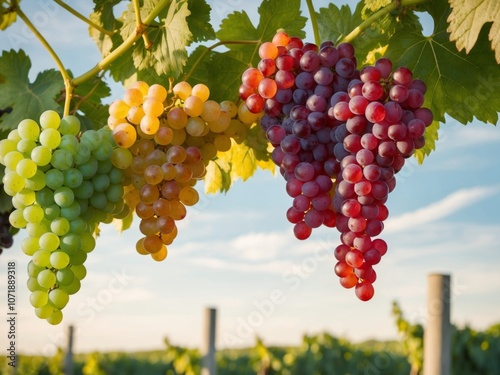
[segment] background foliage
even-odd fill
[[[410,374],[415,375],[421,373],[423,352],[423,326],[407,321],[398,303],[394,303],[393,308],[394,321],[401,334],[401,341],[368,341],[361,343],[352,343],[348,339],[335,337],[327,333],[303,336],[301,345],[297,347],[278,347],[268,346],[257,337],[255,347],[242,349],[225,349],[217,352],[217,373],[221,375],[286,375],[297,374],[320,375],[349,374],[353,375],[380,374],[405,375]],[[165,338],[165,348],[161,350],[130,353],[120,352],[79,354],[75,356],[75,375],[143,375],[194,375],[200,373],[201,355],[198,350],[175,346]],[[462,328],[454,327],[452,337],[452,375],[500,374],[500,323],[492,326],[483,331],[476,331],[467,326]],[[60,349],[56,355],[50,358],[35,356],[20,356],[18,364],[18,373],[26,375],[63,375],[64,350]],[[4,357],[0,363],[0,369],[6,369]],[[4,370],[1,374],[9,374]]]

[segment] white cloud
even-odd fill
[[[237,256],[245,260],[254,261],[261,261],[273,259],[280,253],[283,247],[289,243],[288,236],[282,235],[284,233],[270,232],[268,233],[249,233],[240,236],[231,241],[230,245],[237,254]]]
[[[464,126],[455,122],[450,125],[442,125],[439,134],[439,138],[435,148],[441,151],[448,150],[480,145],[478,144],[500,143],[500,133],[497,128],[489,124],[474,123],[467,126]]]
[[[205,268],[209,268],[230,271],[238,271],[248,273],[256,273],[260,274],[264,273],[269,274],[276,274],[281,275],[285,270],[290,268],[293,263],[289,260],[278,260],[262,263],[256,263],[240,262],[209,257],[194,257],[188,259],[188,262]]]
[[[477,202],[488,198],[493,195],[498,194],[500,190],[499,186],[492,186],[482,187],[481,186],[471,188],[461,189],[451,194],[439,201],[427,206],[405,214],[389,219],[385,222],[385,226],[384,233],[390,233],[400,231],[415,227],[441,219]]]

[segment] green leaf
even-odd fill
[[[12,197],[7,194],[4,189],[3,183],[0,182],[0,213],[3,213],[11,211],[13,207],[12,202]],[[0,165],[0,180],[1,182],[3,178],[5,173],[5,167],[4,165]],[[4,139],[8,137],[7,136],[6,132],[2,131],[0,133],[0,139]]]
[[[364,4],[364,8],[373,12],[374,12],[388,5],[393,1],[391,0],[364,0],[365,6]]]
[[[189,56],[186,64],[184,68],[184,72],[183,79],[185,79],[193,85],[195,84],[204,82],[205,84],[209,84],[210,70],[210,63],[211,51],[209,51],[207,47],[203,45],[199,45],[195,50],[191,52]],[[186,74],[188,76],[186,79]]]
[[[39,73],[32,84],[29,79],[29,73],[31,66],[31,62],[28,56],[21,50],[18,52],[12,51],[4,51],[0,57],[0,108],[12,108],[12,112],[4,114],[0,117],[0,126],[4,129],[15,129],[20,121],[27,118],[38,120],[40,114],[46,110],[58,110],[58,104],[55,100],[56,96],[62,92],[64,87],[60,74],[54,70],[47,70]]]
[[[279,29],[283,29],[291,35],[298,36],[304,39],[305,33],[303,30],[307,21],[306,17],[301,16],[300,6],[302,1],[298,0],[291,0],[286,2],[286,6],[284,6],[283,1],[277,0],[264,0],[259,7],[258,10],[260,17],[259,24],[257,28],[258,35],[262,41],[270,41],[275,34]]]
[[[378,57],[381,57],[385,50],[389,39],[396,31],[404,26],[412,25],[416,29],[421,29],[420,21],[411,8],[404,7],[392,12],[388,13],[374,22],[351,42],[355,48],[357,60],[360,67],[368,64],[373,64]],[[329,40],[338,44],[355,29],[370,15],[375,12],[370,12],[371,8],[364,7],[363,2],[359,2],[353,14],[351,14],[350,6],[344,5],[338,9],[334,4],[330,4],[328,8],[321,8],[317,16],[320,36],[321,40]],[[383,3],[379,2],[377,6]]]
[[[244,53],[241,51],[229,51],[224,53],[215,53],[213,54],[209,65],[211,69],[212,73],[208,81],[210,86],[211,91],[210,98],[219,102],[225,100],[231,100],[236,101],[238,98],[238,89],[241,84],[241,75],[249,66],[247,62],[245,62]]]
[[[231,100],[236,101],[238,98],[238,89],[241,83],[241,73],[251,65],[244,61],[244,51],[227,51],[222,53],[209,51],[207,47],[203,46],[198,46],[189,57],[188,61],[185,68],[185,75],[189,74],[187,81],[192,85],[199,83],[206,84],[210,89],[210,99],[220,102],[224,100]]]
[[[134,62],[132,56],[132,50],[130,49],[126,51],[121,55],[109,66],[109,70],[112,77],[116,82],[123,82],[133,76],[137,71],[136,67],[134,66]]]
[[[421,31],[410,25],[397,31],[390,40],[386,56],[392,59],[394,66],[405,66],[412,70],[415,78],[420,78],[427,84],[427,89],[424,106],[428,106],[432,110],[436,120],[444,122],[444,115],[448,114],[464,124],[472,121],[474,117],[481,121],[496,124],[500,107],[500,70],[494,58],[483,30],[475,46],[468,54],[458,51],[454,43],[450,41],[446,22],[451,10],[445,1],[435,1],[426,4],[426,8],[435,21],[434,33],[430,36],[424,36]]]
[[[94,12],[98,12],[102,10],[102,8],[106,7],[109,5],[113,6],[121,2],[121,0],[93,0],[94,4]]]
[[[237,11],[230,14],[222,21],[219,32],[217,31],[216,35],[219,40],[258,40],[260,39],[256,29],[245,11],[241,12]],[[248,46],[235,44],[226,46],[231,49],[244,48],[249,48]]]
[[[496,62],[500,63],[500,2],[496,0],[449,0],[452,11],[448,18],[449,25],[448,30],[450,33],[450,40],[455,41],[458,51],[465,49],[466,53],[469,53],[477,41],[479,34],[485,23],[492,22],[488,37],[491,42],[492,49],[495,51]]]
[[[284,29],[288,34],[301,37],[305,37],[304,29],[307,19],[301,15],[300,6],[300,0],[295,0],[287,1],[286,7],[283,6],[283,2],[279,0],[264,0],[258,8],[258,12],[260,16],[259,23],[257,27],[252,24],[246,12],[234,12],[222,21],[220,29],[216,34],[219,40],[260,40],[261,42],[270,41],[275,34],[280,29]],[[228,44],[225,46],[231,50],[243,52],[236,58],[240,58],[242,62],[256,66],[259,60],[258,52],[259,44],[251,45]]]
[[[83,129],[98,129],[107,124],[107,119],[109,115],[108,110],[108,105],[102,105],[102,99],[109,97],[111,93],[110,89],[104,81],[100,77],[96,77],[86,81],[76,88],[73,92],[73,99],[71,102],[70,113],[75,114],[79,117]]]
[[[193,42],[207,41],[205,40],[215,39],[215,32],[210,22],[210,16],[211,8],[205,0],[188,0],[188,8],[191,14],[187,18],[188,25],[193,37]]]
[[[116,1],[103,1],[98,6],[96,1],[96,8],[94,12],[90,14],[90,19],[98,25],[108,30],[120,30],[124,23],[115,18],[113,6]],[[136,71],[132,57],[132,50],[129,49],[119,56],[108,68],[113,79],[118,82],[123,82],[132,76]],[[94,40],[103,58],[123,43],[123,39],[117,31],[112,36],[104,34],[94,28],[89,27],[89,31],[90,35]]]
[[[113,31],[114,30],[119,30],[122,26],[122,22],[116,19],[114,15],[113,2],[107,2],[96,8],[94,12],[90,14],[89,18],[91,21],[107,30]],[[102,56],[106,56],[111,50],[115,48],[123,41],[118,33],[116,33],[112,36],[102,33],[94,27],[89,26],[89,33],[100,51]]]
[[[339,9],[335,4],[330,3],[327,8],[320,8],[317,14],[318,31],[322,41],[326,41],[328,40],[336,43],[343,37],[347,35],[362,22],[361,11],[363,6],[361,1],[357,7],[354,13],[351,13],[351,8],[347,5],[342,5]]]
[[[247,135],[244,142],[247,147],[250,147],[253,151],[257,160],[264,162],[263,167],[269,161],[273,162],[270,157],[270,152],[272,152],[267,149],[270,145],[268,140],[264,131],[258,123],[252,125],[248,131]],[[274,169],[274,163],[272,168]]]
[[[186,0],[173,0],[167,10],[161,12],[159,15],[160,22],[152,24],[147,31],[147,35],[152,45],[150,49],[147,49],[143,40],[138,41],[135,46],[132,54],[135,67],[139,70],[153,68],[158,75],[167,74],[176,78],[180,73],[187,59],[187,53],[186,48],[192,40],[192,35],[188,28],[187,18],[190,14]],[[123,39],[127,39],[131,34],[135,32],[136,25],[134,9],[132,4],[130,4],[128,10],[124,12],[123,19],[123,26],[120,32]],[[158,0],[146,0],[141,8],[141,17],[146,17],[158,3]]]
[[[218,100],[238,100],[238,88],[241,83],[241,73],[250,66],[256,66],[259,60],[258,51],[260,43],[243,44],[229,43],[225,45],[229,50],[225,52],[207,51],[207,47],[199,46],[189,57],[184,73],[190,73],[188,81],[193,84],[203,82],[211,88],[211,99]],[[303,30],[307,19],[301,16],[300,7],[300,1],[295,0],[288,2],[286,8],[282,7],[282,2],[275,0],[264,0],[258,10],[260,17],[258,26],[253,25],[246,12],[235,12],[229,15],[222,21],[220,29],[216,34],[218,39],[222,41],[270,41],[278,29],[283,28],[290,34],[305,37]],[[203,53],[203,59],[197,62]]]

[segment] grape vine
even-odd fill
[[[21,21],[47,51],[57,69],[45,70],[30,80],[31,61],[24,51],[4,50],[0,56],[0,108],[8,109],[0,113],[0,162],[4,166],[0,247],[8,248],[15,230],[22,229],[29,234],[20,247],[32,260],[28,269],[30,300],[38,316],[55,325],[62,320],[62,310],[86,274],[85,259],[94,248],[99,224],[119,219],[126,230],[137,215],[142,236],[136,243],[137,252],[163,261],[177,234],[176,222],[187,216],[186,206],[195,205],[200,197],[195,183],[204,179],[205,193],[226,192],[236,179],[249,179],[258,169],[282,172],[292,204],[285,216],[294,225],[293,234],[303,241],[320,225],[339,229],[341,244],[333,251],[337,264],[333,267],[343,287],[354,288],[361,301],[373,298],[374,267],[387,252],[388,244],[380,237],[388,211],[388,195],[397,186],[395,177],[412,155],[421,162],[434,149],[439,127],[450,116],[465,124],[475,119],[496,124],[500,107],[499,41],[488,37],[487,27],[464,42],[459,26],[469,18],[453,1],[437,0],[360,1],[356,7],[330,5],[315,11],[312,0],[306,0],[309,17],[302,16],[300,0],[289,0],[285,13],[279,0],[263,0],[258,9],[258,25],[254,25],[245,11],[226,15],[216,31],[210,21],[210,5],[204,0],[134,0],[116,16],[120,1],[96,1],[88,17],[61,0],[54,2],[86,25],[103,58],[76,77],[34,23],[26,5],[14,0],[0,1],[0,30],[7,31]],[[107,104],[110,79],[125,85],[124,96]],[[432,35],[424,35],[417,12],[426,12],[434,21]],[[314,42],[304,42],[307,20],[313,28]],[[475,26],[491,21],[485,16]]]

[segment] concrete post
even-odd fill
[[[451,335],[450,312],[450,295],[451,290],[450,275],[436,274],[429,274],[428,279],[427,304],[428,308],[427,315],[427,323],[424,332],[424,352],[423,375],[451,375]]]
[[[204,317],[203,338],[201,350],[202,360],[202,364],[201,375],[216,375],[216,362],[215,358],[216,350],[215,346],[216,330],[216,308],[206,308],[204,312]]]
[[[68,342],[64,360],[64,374],[67,375],[74,375],[73,349],[74,329],[74,328],[71,324],[68,328]]]

